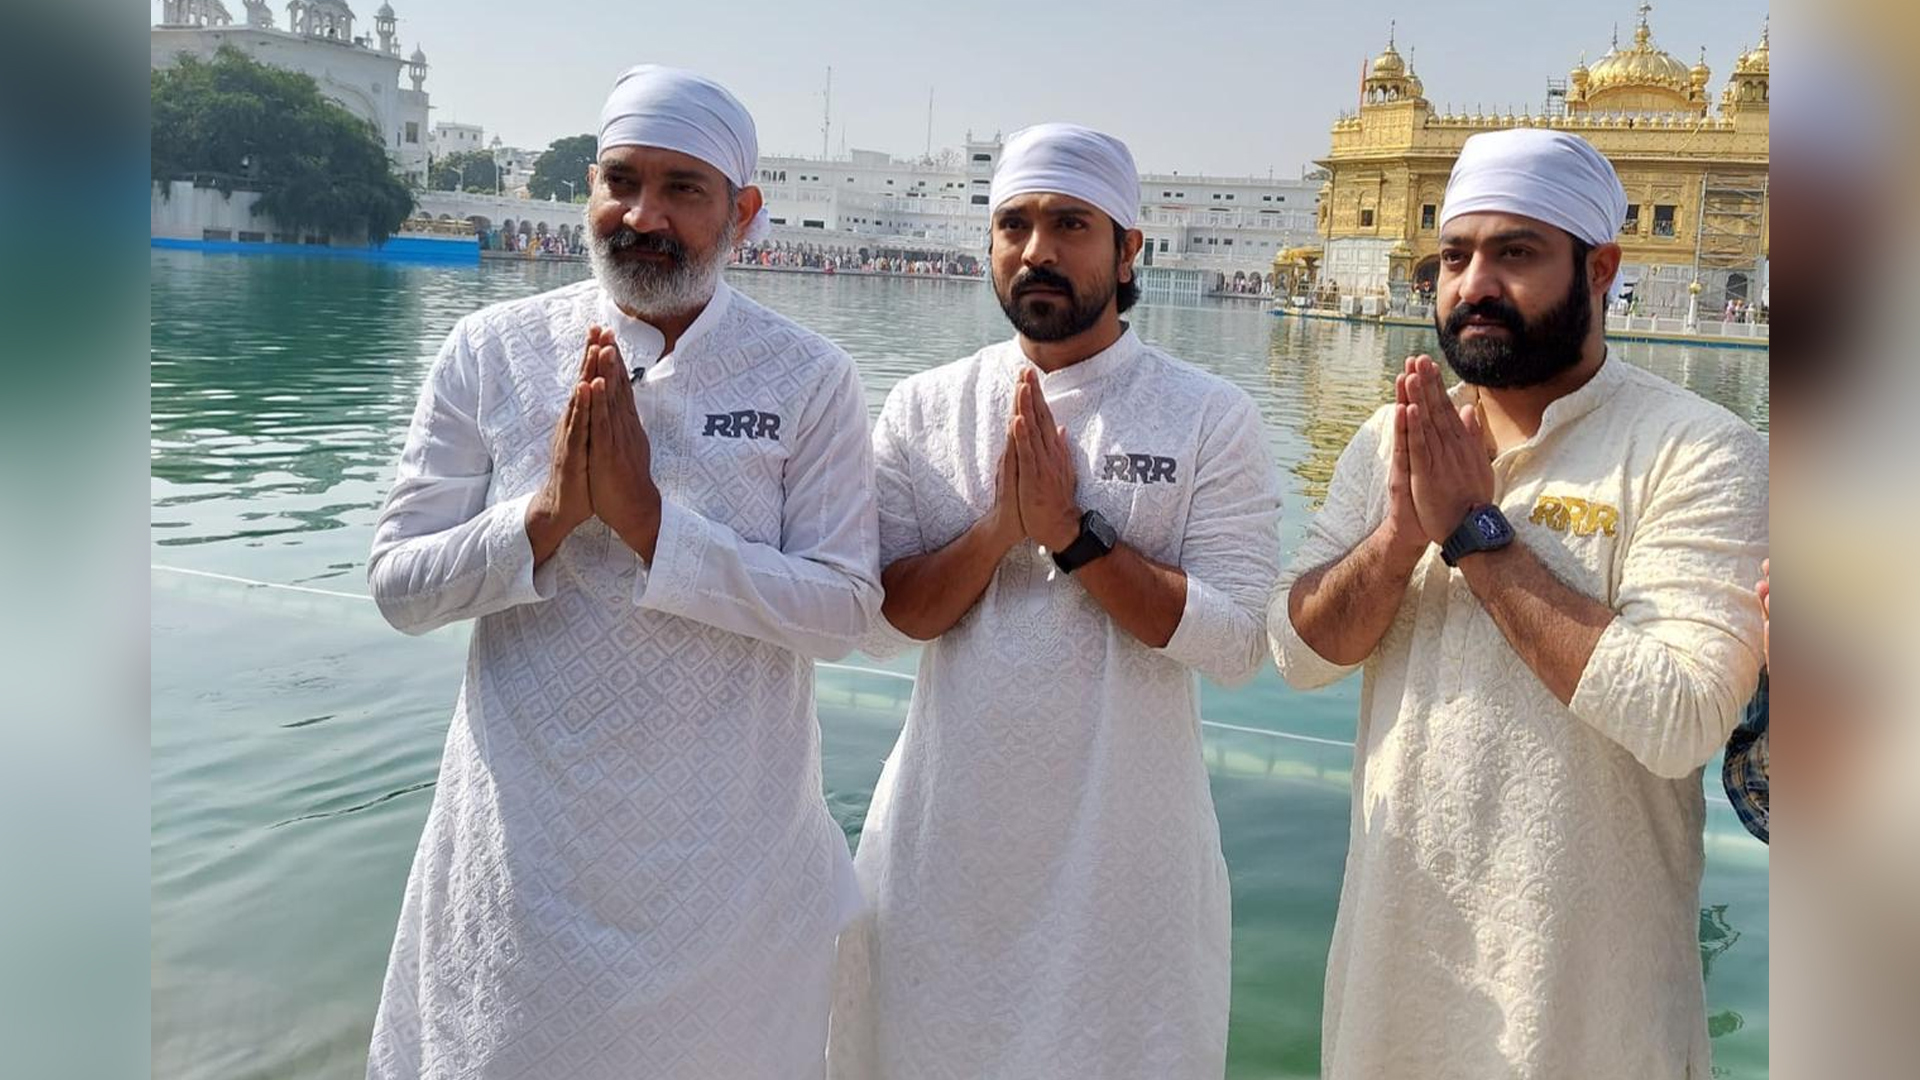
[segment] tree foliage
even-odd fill
[[[429,173],[428,188],[437,191],[463,191],[493,194],[496,190],[497,165],[491,153],[485,149],[452,153],[434,161]]]
[[[576,193],[585,195],[587,170],[597,159],[597,138],[590,133],[555,139],[537,160],[528,184],[529,196],[538,199],[556,198],[568,202]],[[568,182],[574,187],[569,189]]]
[[[395,232],[412,211],[414,200],[406,184],[392,173],[381,136],[373,126],[325,97],[310,76],[260,64],[231,47],[223,47],[210,62],[183,55],[173,67],[151,72],[151,177],[160,184],[187,178],[229,193],[242,189],[261,193],[255,209],[285,228],[381,240]]]

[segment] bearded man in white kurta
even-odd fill
[[[373,594],[391,623],[411,633],[472,618],[472,644],[433,802],[407,887],[372,1041],[370,1077],[792,1079],[822,1072],[835,934],[859,903],[846,842],[823,802],[811,660],[846,654],[866,630],[879,601],[867,413],[852,363],[839,348],[728,289],[719,274],[736,237],[763,231],[751,118],[721,87],[685,72],[642,66],[622,77],[605,106],[587,211],[595,279],[463,318],[432,366],[377,533],[369,571]]]
[[[869,909],[843,937],[829,1073],[850,1078],[1217,1078],[1223,1073],[1229,997],[1230,895],[1201,749],[1195,670],[1227,682],[1248,679],[1265,661],[1261,611],[1277,572],[1278,485],[1255,406],[1242,391],[1143,342],[1119,318],[1134,296],[1131,262],[1139,248],[1137,171],[1120,141],[1079,127],[1043,124],[1010,138],[990,191],[992,283],[1019,336],[896,386],[874,432],[887,620],[898,636],[926,641],[906,722],[876,788],[855,859]]]
[[[1697,930],[1704,807],[1701,768],[1727,740],[1758,680],[1762,623],[1745,585],[1757,576],[1768,538],[1767,450],[1761,437],[1732,414],[1606,353],[1601,306],[1619,271],[1626,196],[1610,163],[1581,138],[1526,129],[1473,136],[1461,151],[1444,200],[1435,320],[1447,362],[1463,382],[1448,395],[1432,359],[1411,358],[1396,380],[1396,401],[1372,416],[1340,457],[1327,498],[1272,604],[1269,627],[1282,673],[1298,688],[1323,686],[1364,665],[1348,860],[1326,984],[1322,1075],[1331,1078],[1698,1078],[1710,1075]]]

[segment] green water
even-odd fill
[[[152,256],[152,1036],[155,1077],[359,1077],[405,876],[427,807],[465,650],[463,627],[409,639],[388,628],[363,596],[369,534],[427,364],[455,318],[484,304],[553,287],[582,276],[584,267],[513,264],[450,268],[155,252]],[[1234,891],[1234,995],[1229,1074],[1249,1078],[1316,1074],[1322,974],[1345,850],[1356,679],[1312,696],[1291,692],[1270,669],[1246,688],[1203,687],[1208,759]],[[1350,433],[1391,390],[1388,366],[1431,343],[1422,331],[1276,319],[1250,306],[1145,307],[1132,320],[1145,338],[1237,382],[1259,402],[1288,485],[1283,541],[1290,552]],[[991,294],[977,283],[835,278],[764,273],[735,276],[737,287],[835,339],[857,359],[875,410],[895,380],[1006,336]],[[1757,1078],[1767,1074],[1767,854],[1724,805],[1710,768],[1702,940],[1717,1075]],[[879,667],[857,657],[819,675],[829,803],[853,834],[905,708],[910,660]],[[1766,353],[1616,344],[1618,353],[1767,426],[1769,387]],[[261,589],[204,573],[296,587]]]

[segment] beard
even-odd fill
[[[705,253],[697,253],[668,233],[640,233],[623,225],[605,236],[595,231],[589,221],[589,258],[596,279],[618,306],[641,318],[674,316],[699,307],[711,299],[734,245],[737,229],[730,217],[713,247]],[[664,262],[638,257],[642,253],[665,256]]]
[[[1082,297],[1071,281],[1058,272],[1041,267],[1029,267],[1014,276],[1010,282],[994,281],[995,292],[1004,312],[1019,333],[1034,342],[1055,342],[1071,338],[1093,327],[1117,294],[1117,278],[1105,281],[1093,292]],[[1028,291],[1043,285],[1060,290],[1060,295],[1027,296]]]
[[[1447,365],[1463,383],[1490,389],[1521,389],[1544,384],[1577,365],[1593,320],[1585,262],[1576,259],[1573,282],[1562,301],[1530,322],[1507,300],[1499,298],[1457,304],[1443,323],[1435,310],[1435,327]],[[1468,319],[1477,316],[1493,320],[1508,331],[1506,337],[1482,336],[1468,341],[1460,338]]]

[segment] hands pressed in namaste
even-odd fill
[[[1076,502],[1073,458],[1064,427],[1056,424],[1043,394],[1037,373],[1027,368],[1018,377],[1006,451],[1001,466],[1003,489],[1007,478],[1006,456],[1012,456],[1014,465],[1015,504],[1022,533],[1057,554],[1079,537],[1081,512]]]
[[[1425,543],[1442,544],[1475,508],[1494,502],[1494,476],[1477,410],[1471,405],[1455,407],[1447,396],[1437,364],[1427,355],[1407,359],[1405,372],[1396,379],[1394,463],[1390,477],[1389,529],[1410,545],[1416,535]],[[1410,527],[1417,521],[1418,533]]]
[[[549,478],[529,510],[529,523],[540,520],[563,536],[591,516],[598,517],[645,559],[652,558],[660,521],[660,493],[651,476],[650,442],[637,413],[630,378],[611,331],[595,325],[590,328],[579,376],[555,432]]]

